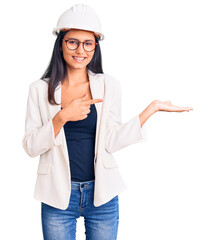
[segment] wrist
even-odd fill
[[[63,126],[67,121],[65,117],[63,109],[61,109],[58,113],[59,121],[60,121]]]
[[[142,127],[143,125],[147,120],[151,116],[156,112],[156,105],[155,107],[154,103],[151,103],[143,112],[142,111],[140,115],[139,113],[139,118],[141,126]]]
[[[152,102],[151,103],[149,106],[150,110],[151,108],[152,114],[153,114],[159,111],[159,108],[156,103],[156,100]]]

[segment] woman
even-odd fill
[[[135,115],[130,121],[122,124],[121,119],[121,91],[119,81],[109,75],[103,74],[99,41],[104,39],[101,29],[100,21],[94,12],[89,6],[82,4],[77,4],[62,14],[53,33],[57,35],[52,57],[49,66],[41,79],[34,82],[30,85],[26,117],[25,134],[23,141],[23,146],[26,152],[32,157],[40,156],[37,174],[37,180],[35,190],[35,198],[41,201],[41,209],[43,236],[45,240],[55,240],[75,239],[76,231],[76,219],[81,216],[85,217],[86,239],[91,240],[112,240],[117,238],[119,215],[119,209],[118,194],[124,190],[126,186],[120,175],[117,164],[112,153],[132,144],[145,139],[144,124],[151,115],[158,111],[180,112],[193,110],[189,107],[180,107],[172,105],[169,101],[165,102],[155,100],[140,114]]]

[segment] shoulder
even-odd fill
[[[42,79],[39,79],[34,81],[29,84],[29,95],[34,98],[40,98],[41,96],[45,96],[47,95],[48,83],[48,82]]]
[[[29,88],[32,89],[36,89],[41,88],[48,87],[48,79],[39,79],[37,80],[36,80],[30,83]]]
[[[29,93],[35,95],[35,94],[38,95],[42,95],[47,94],[48,84],[48,83],[47,79],[43,80],[45,79],[39,79],[37,80],[36,80],[30,83],[29,88]]]
[[[105,73],[103,74],[104,76],[105,84],[109,85],[116,86],[120,87],[121,84],[119,80],[113,76],[109,74]]]

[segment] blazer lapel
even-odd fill
[[[99,98],[103,99],[104,97],[104,75],[102,74],[98,74],[98,75],[88,70],[90,86],[90,88],[92,96],[93,99],[97,99]],[[100,128],[101,116],[102,112],[103,102],[98,102],[100,103],[95,103],[95,105],[97,112],[97,120],[96,131],[95,148],[95,159],[97,158],[98,140],[98,136]]]
[[[90,87],[91,94],[93,99],[103,99],[104,95],[104,75],[102,74],[96,74],[89,70],[87,70],[88,72]],[[96,130],[95,149],[95,160],[97,156],[98,137],[100,128],[101,116],[103,104],[103,102],[98,102],[100,103],[95,103],[95,105],[97,112],[97,119]],[[49,103],[50,109],[50,114],[52,118],[57,112],[61,110],[61,82],[55,89],[55,98],[56,102],[60,104],[60,105],[50,105]],[[62,134],[65,138],[64,129],[62,128],[59,134]]]

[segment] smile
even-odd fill
[[[85,57],[82,58],[73,56],[73,59],[77,62],[82,62],[87,58]]]

